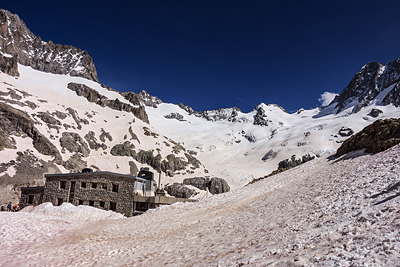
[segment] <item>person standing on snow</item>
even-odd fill
[[[10,201],[9,204],[7,206],[7,211],[11,211],[12,207],[12,203]]]

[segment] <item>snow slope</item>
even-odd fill
[[[27,114],[34,122],[36,127],[60,152],[63,162],[57,164],[58,172],[70,172],[65,163],[77,153],[87,166],[95,170],[112,171],[125,174],[132,174],[132,163],[138,168],[150,166],[144,162],[127,155],[118,155],[112,154],[112,148],[127,142],[138,154],[141,150],[151,153],[154,157],[160,154],[162,160],[171,155],[184,161],[188,161],[184,147],[175,147],[175,141],[156,131],[151,125],[139,119],[131,112],[122,111],[99,105],[92,102],[68,88],[68,84],[73,83],[85,85],[109,100],[117,100],[124,105],[136,107],[117,92],[102,86],[98,83],[84,78],[41,72],[22,65],[17,65],[21,76],[13,77],[0,72],[0,101]],[[16,160],[16,156],[19,151],[27,151],[39,159],[47,162],[53,160],[53,157],[41,154],[34,148],[30,137],[12,133],[9,138],[15,143],[15,148],[6,148],[0,152],[0,165],[7,164],[1,166],[0,179],[4,174],[13,177],[18,174],[13,170],[14,166],[10,162]],[[205,176],[204,168],[201,164],[197,169],[190,164],[186,164],[175,178],[171,177],[166,177],[162,184],[186,177]],[[79,137],[70,144],[76,151],[73,151],[62,145],[61,139],[64,133],[72,133]],[[94,140],[101,146],[96,148],[89,148],[89,143],[86,137],[89,133],[93,134]],[[4,199],[0,198],[0,203],[10,200],[11,195],[3,195]],[[50,117],[52,123],[43,118],[43,114]],[[25,183],[18,186],[26,186]],[[11,191],[8,187],[5,191]],[[150,165],[152,171],[156,172]]]
[[[278,163],[294,155],[298,158],[308,154],[319,156],[327,152],[332,154],[347,137],[339,136],[338,131],[343,127],[349,127],[356,133],[377,119],[400,117],[400,110],[392,105],[382,106],[378,103],[374,103],[357,113],[353,113],[351,107],[336,115],[316,116],[321,111],[317,108],[312,110],[300,110],[292,114],[287,113],[275,105],[260,104],[250,113],[239,112],[235,121],[223,120],[212,121],[190,114],[176,105],[164,103],[155,108],[146,107],[150,122],[156,130],[182,143],[187,149],[195,151],[197,157],[213,175],[226,179],[233,188],[241,187],[254,179],[270,173],[278,168]],[[265,118],[268,122],[267,126],[253,125],[257,108],[262,108],[265,112]],[[373,108],[378,108],[384,112],[377,118],[368,115]],[[183,119],[179,120],[165,118],[170,114],[174,113],[182,115]],[[263,157],[271,150],[276,154],[265,161]]]
[[[266,266],[271,264],[285,266],[397,266],[400,255],[399,214],[400,144],[388,150],[374,155],[353,152],[338,159],[323,157],[232,192],[210,197],[195,203],[187,203],[164,207],[137,217],[113,220],[87,221],[60,218],[55,221],[34,213],[0,213],[0,266],[7,266],[191,266]]]
[[[193,168],[190,164],[183,170],[175,171],[173,177],[164,176],[162,184],[180,182],[185,178],[200,176],[215,176],[226,179],[232,188],[239,188],[256,178],[264,176],[277,169],[279,162],[295,155],[299,158],[307,154],[319,156],[336,150],[347,137],[341,137],[337,132],[343,127],[348,127],[357,132],[367,125],[380,118],[400,117],[399,109],[391,105],[382,106],[378,100],[384,97],[383,92],[377,101],[355,113],[349,108],[336,115],[316,116],[321,114],[319,109],[303,110],[290,114],[278,106],[262,104],[258,105],[252,112],[244,113],[231,109],[204,112],[210,119],[192,114],[176,105],[165,103],[146,108],[150,124],[145,123],[130,113],[101,106],[91,102],[67,88],[69,83],[84,84],[108,99],[118,99],[121,103],[133,105],[117,92],[104,87],[98,83],[82,78],[41,72],[19,64],[20,77],[12,77],[0,72],[0,93],[7,104],[25,112],[34,120],[39,131],[49,139],[61,153],[64,163],[76,153],[63,148],[60,141],[63,132],[72,132],[78,134],[82,139],[81,143],[86,143],[84,136],[93,131],[96,141],[108,147],[94,149],[86,156],[81,153],[82,159],[87,163],[87,167],[108,171],[113,171],[126,174],[131,172],[132,161],[138,168],[149,166],[128,156],[117,156],[110,153],[112,148],[127,141],[135,146],[135,150],[152,151],[154,156],[160,154],[163,159],[172,154],[186,161],[185,153],[189,152],[202,162],[200,168]],[[15,149],[6,149],[0,152],[1,161],[6,163],[13,159],[18,151],[29,150],[38,158],[48,162],[52,157],[41,155],[30,143],[30,139],[25,136],[12,136],[17,144]],[[57,128],[43,121],[38,114],[49,113],[63,124]],[[259,109],[264,110],[266,125],[253,125]],[[373,108],[378,108],[384,112],[376,118],[368,115]],[[9,165],[0,175],[15,175],[14,167]],[[174,113],[183,117],[179,120],[165,117]],[[67,115],[65,119],[58,118],[53,112],[60,112]],[[100,142],[101,133],[107,133],[113,138],[105,138]],[[62,165],[57,165],[60,172],[70,172]],[[75,109],[77,119],[70,115],[69,108]],[[236,112],[234,120],[228,119],[231,112]],[[130,131],[130,127],[139,140],[134,140]],[[187,150],[175,150],[178,144]],[[156,135],[146,134],[145,128]],[[4,190],[10,191],[8,187]]]

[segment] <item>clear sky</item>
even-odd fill
[[[18,14],[34,34],[41,36],[43,40],[73,45],[85,50],[92,56],[97,69],[100,82],[117,90],[138,92],[145,90],[166,102],[175,103],[183,102],[198,111],[235,106],[247,112],[261,102],[278,104],[291,112],[301,108],[313,108],[319,105],[318,97],[326,91],[340,93],[347,85],[356,72],[367,62],[376,61],[386,64],[400,56],[400,1],[383,0],[311,1],[256,1],[252,0],[230,1],[187,0],[177,1],[170,0],[112,1],[14,1],[3,1],[0,7]]]

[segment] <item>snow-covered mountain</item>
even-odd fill
[[[400,117],[399,102],[400,58],[385,67],[378,63],[369,63],[360,70],[342,93],[327,107],[310,110],[299,110],[291,115],[278,105],[261,103],[248,113],[244,113],[237,108],[231,108],[208,111],[196,111],[186,105],[165,103],[147,93],[119,92],[99,83],[94,65],[88,53],[77,48],[45,42],[30,32],[19,17],[4,10],[0,10],[0,187],[1,202],[17,197],[20,186],[43,184],[43,173],[80,171],[84,166],[99,170],[135,174],[140,167],[149,167],[156,172],[160,171],[164,174],[162,184],[180,182],[185,178],[194,177],[214,176],[226,179],[232,188],[238,188],[257,178],[300,159],[310,159],[335,150],[348,137],[379,118]]]

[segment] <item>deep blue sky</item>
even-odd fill
[[[100,82],[117,90],[139,92],[143,89],[167,102],[176,103],[182,102],[198,110],[202,110],[236,106],[247,112],[261,102],[279,104],[291,112],[301,108],[312,108],[319,105],[318,98],[325,91],[340,93],[347,85],[356,72],[367,62],[376,61],[386,64],[400,56],[400,1],[349,0],[345,1],[255,1],[251,0],[233,1],[204,0],[192,1],[147,0],[137,1],[13,1],[2,2],[1,7],[19,15],[34,34],[41,36],[43,40],[57,43],[74,45],[88,51],[94,60],[97,69]]]

